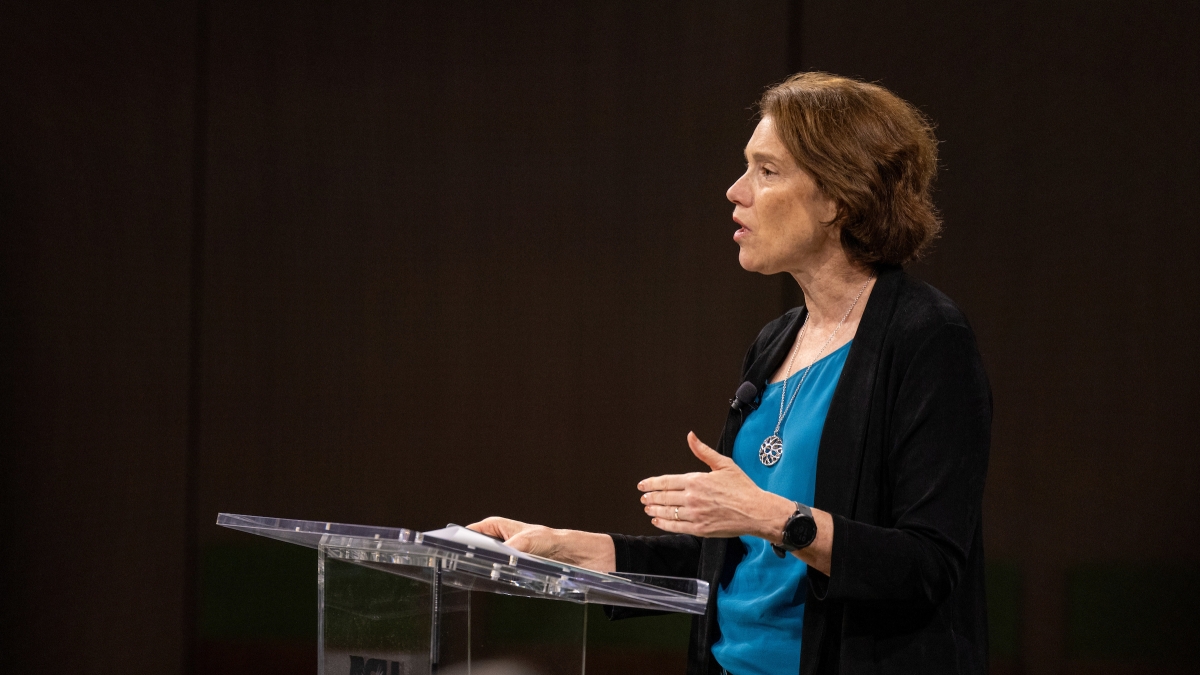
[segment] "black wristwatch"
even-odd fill
[[[776,555],[781,558],[785,557],[788,552],[802,549],[812,544],[817,534],[817,527],[809,507],[796,502],[796,510],[785,523],[782,532],[782,545],[771,544],[772,548]]]

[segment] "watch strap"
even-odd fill
[[[771,544],[772,549],[777,556],[781,558],[786,557],[787,553],[811,545],[812,539],[803,546],[798,546],[792,545],[787,542],[787,531],[792,522],[798,518],[805,518],[809,520],[813,520],[811,508],[798,502],[794,502],[796,509],[786,522],[782,531],[781,544]]]

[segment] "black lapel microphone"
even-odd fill
[[[754,403],[758,393],[757,388],[749,381],[744,381],[738,388],[735,393],[735,398],[731,400],[731,406],[734,410],[741,411],[745,409],[753,410],[758,407]]]

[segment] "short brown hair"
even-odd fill
[[[919,110],[881,86],[820,72],[798,73],[767,90],[758,103],[761,115],[772,117],[777,133],[798,164],[813,177],[821,193],[838,204],[838,213],[831,225],[840,227],[842,244],[851,260],[867,266],[899,264],[918,258],[938,235],[942,225],[930,195],[937,168],[937,142],[930,123]]]

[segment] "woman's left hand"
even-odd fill
[[[688,433],[688,442],[693,454],[708,466],[712,471],[648,478],[638,484],[638,489],[646,493],[641,498],[646,513],[652,517],[652,524],[665,531],[708,537],[756,536],[779,544],[782,526],[796,509],[793,501],[760,489],[736,464],[732,458],[722,455],[700,441],[693,432]]]

